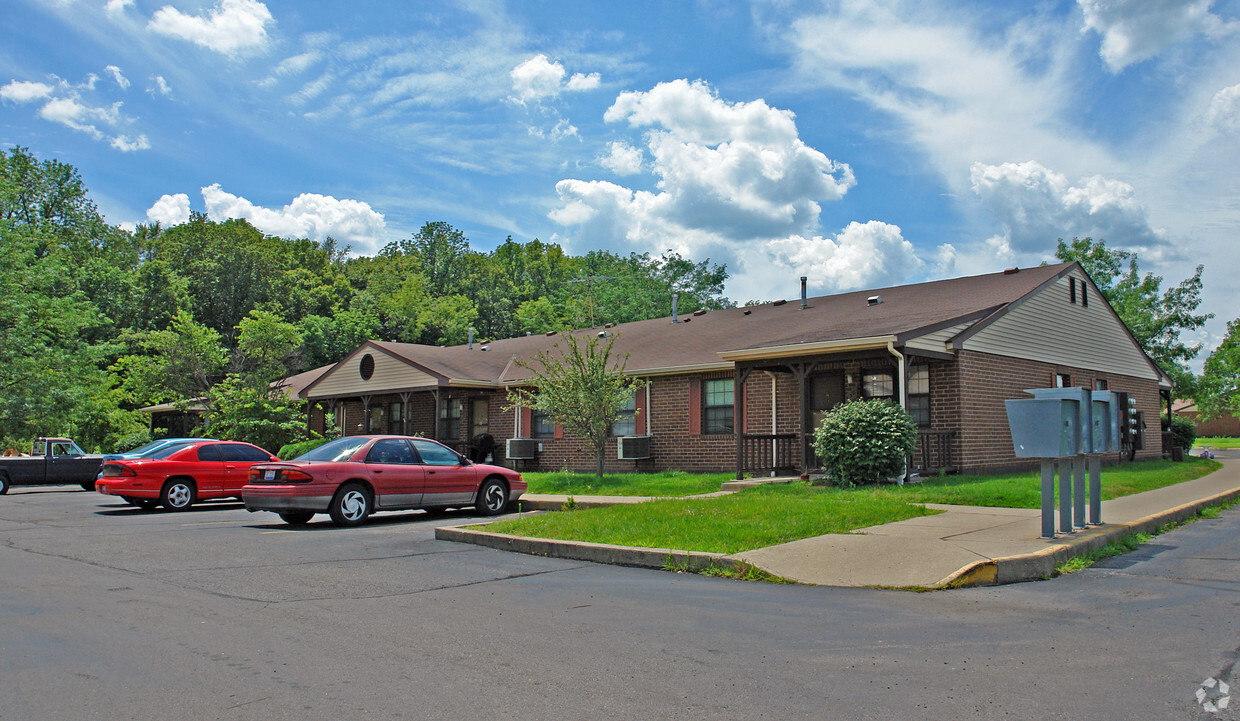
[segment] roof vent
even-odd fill
[[[679,322],[686,323],[687,323],[691,321],[692,319],[692,317],[687,317],[682,320]]]
[[[1003,274],[1006,275],[1010,275],[1018,273],[1020,269],[1017,267],[1012,267],[1004,269]]]
[[[489,346],[483,346],[479,349],[482,351],[489,351]]]
[[[753,312],[749,309],[747,309],[743,311],[743,315],[749,315]]]
[[[773,302],[774,307],[775,306],[781,306],[787,303],[787,301],[783,299],[780,299]]]
[[[867,306],[875,306],[881,304],[883,301],[881,295],[876,295],[867,297]]]
[[[549,331],[548,331],[544,334],[547,336],[551,336],[556,335],[557,331],[553,330]]]
[[[704,315],[708,312],[704,309],[700,309],[693,312],[693,316],[695,316],[695,317]]]
[[[604,327],[605,328],[611,328],[615,326],[615,323],[606,323]]]

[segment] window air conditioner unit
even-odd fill
[[[513,438],[506,441],[506,458],[514,460],[527,459],[533,459],[537,457],[538,451],[538,441],[535,439]]]
[[[630,436],[617,438],[617,458],[620,460],[629,460],[648,459],[650,456],[650,436]]]

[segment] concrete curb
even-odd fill
[[[1202,508],[1219,504],[1240,497],[1240,489],[1235,489],[1121,524],[1107,525],[1076,534],[1066,542],[1035,553],[996,558],[977,562],[963,568],[934,584],[933,588],[964,587],[1003,584],[1045,579],[1053,576],[1056,568],[1070,559],[1096,551],[1125,536],[1137,533],[1150,533],[1165,524],[1182,521],[1196,515]]]
[[[598,563],[659,569],[671,566],[697,571],[713,566],[736,570],[746,565],[723,554],[667,549],[658,549],[535,538],[496,533],[462,526],[447,526],[434,529],[436,539],[466,543],[513,552]],[[472,522],[470,526],[480,525]]]

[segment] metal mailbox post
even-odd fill
[[[1041,458],[1041,484],[1042,538],[1054,538],[1054,475],[1058,465],[1060,493],[1060,533],[1086,528],[1086,468],[1089,455],[1090,477],[1089,488],[1090,524],[1100,524],[1100,453],[1115,451],[1119,430],[1118,399],[1108,391],[1091,391],[1079,388],[1026,389],[1035,398],[1005,400],[1015,456],[1022,458]]]

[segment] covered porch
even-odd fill
[[[907,461],[907,476],[957,472],[957,423],[952,415],[955,406],[950,401],[955,358],[946,353],[897,347],[893,335],[871,338],[761,349],[719,354],[734,362],[734,420],[736,443],[736,477],[814,473],[821,467],[812,448],[813,432],[829,410],[847,401],[887,398],[909,411],[918,425],[918,445]]]

